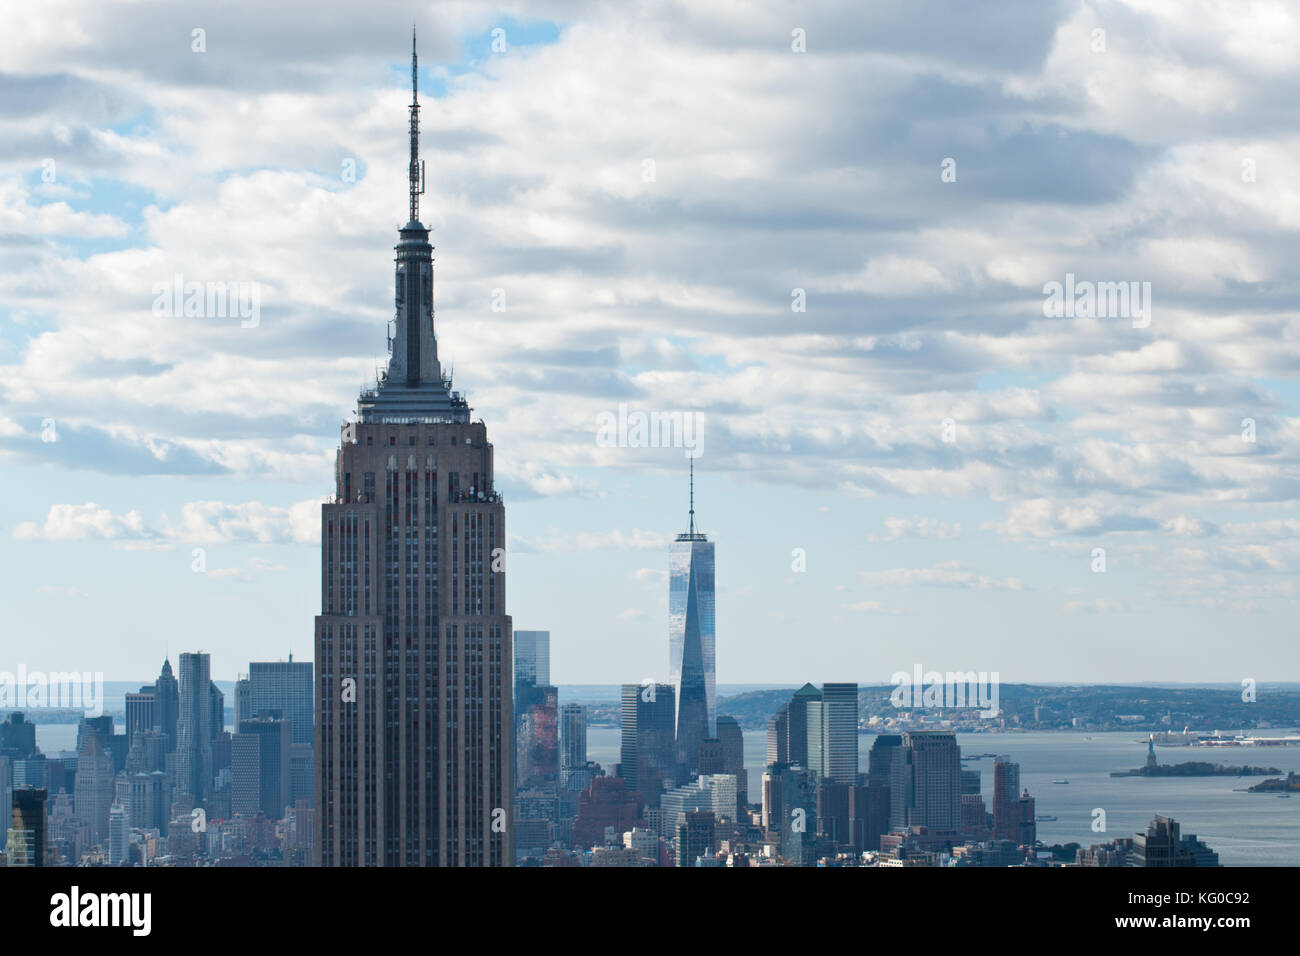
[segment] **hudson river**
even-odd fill
[[[1277,794],[1233,792],[1264,779],[1259,777],[1111,778],[1109,772],[1143,766],[1146,755],[1145,734],[1136,731],[1107,733],[1032,731],[1005,733],[957,734],[963,758],[987,753],[1005,754],[1021,766],[1021,783],[1035,799],[1037,815],[1057,816],[1058,820],[1038,823],[1038,836],[1046,845],[1076,842],[1085,846],[1134,835],[1158,813],[1177,819],[1184,835],[1195,834],[1217,852],[1224,866],[1300,865],[1300,796],[1282,800]],[[1192,761],[1273,767],[1300,772],[1300,747],[1156,747],[1159,763]],[[616,727],[594,726],[588,728],[588,758],[601,764],[609,774],[619,759],[620,733]],[[766,733],[746,730],[745,749],[750,803],[761,802],[761,778],[766,758]],[[963,769],[979,770],[987,810],[992,808],[993,759],[964,760]],[[859,736],[859,768],[865,772],[874,735]],[[1106,832],[1092,831],[1094,808],[1106,810]]]

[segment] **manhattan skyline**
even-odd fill
[[[29,669],[102,671],[110,681],[146,678],[167,652],[209,651],[213,677],[232,678],[249,660],[312,655],[311,619],[319,610],[319,515],[341,422],[381,361],[392,279],[382,255],[405,197],[405,75],[392,38],[419,23],[428,222],[439,250],[439,358],[492,427],[501,492],[511,501],[511,613],[520,628],[552,631],[552,670],[570,684],[667,678],[668,554],[687,497],[684,449],[601,444],[599,416],[634,411],[703,415],[702,448],[694,463],[702,526],[719,553],[717,658],[723,683],[783,683],[782,650],[797,636],[803,674],[881,682],[911,667],[998,672],[1003,681],[1086,682],[1300,680],[1292,644],[1296,409],[1291,193],[1285,159],[1293,119],[1278,109],[1292,66],[1267,52],[1300,30],[1282,7],[1262,56],[1234,20],[1183,21],[1129,8],[1013,3],[960,24],[968,42],[953,47],[885,7],[853,19],[837,4],[732,20],[687,10],[677,22],[647,9],[636,33],[594,4],[399,12],[370,24],[324,9],[308,35],[260,24],[283,37],[270,57],[231,9],[162,14],[157,24],[73,6],[82,30],[34,37],[20,9],[3,50],[25,93],[0,107],[12,152],[0,162],[12,255],[0,263],[0,528],[15,631],[59,637],[23,651]],[[1044,315],[1048,283],[1151,282],[1149,322]],[[261,288],[259,320],[155,315],[156,285],[250,282]]]

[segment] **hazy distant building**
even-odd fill
[[[789,703],[782,705],[774,715],[769,719],[767,731],[766,767],[777,767],[786,765],[790,763],[788,744],[789,744]]]
[[[1082,867],[1127,867],[1133,846],[1133,840],[1129,838],[1121,838],[1107,843],[1079,849],[1076,855],[1076,865]]]
[[[142,752],[138,740],[128,761],[128,769],[118,775],[115,781],[114,802],[124,807],[127,813],[127,824],[128,828],[145,829],[154,828],[165,832],[170,807],[169,788],[165,772],[157,770],[136,769],[135,757]]]
[[[514,678],[516,687],[523,683],[546,686],[550,684],[550,632],[546,630],[516,630],[514,634]]]
[[[86,736],[85,743],[78,756],[74,798],[76,813],[89,824],[91,842],[98,844],[104,843],[108,836],[109,810],[115,796],[115,778],[111,757],[104,748],[99,735],[91,733]]]
[[[23,713],[15,712],[10,714],[6,720],[0,722],[0,752],[7,752],[10,757],[25,757],[36,753],[36,725],[26,720]]]
[[[209,681],[209,705],[211,709],[211,717],[210,722],[212,729],[213,740],[221,733],[225,731],[225,717],[224,694],[217,686],[215,682]]]
[[[169,659],[165,659],[163,666],[154,686],[155,708],[155,724],[167,739],[166,752],[171,754],[176,750],[180,707],[179,683],[174,673]]]
[[[900,751],[891,768],[891,826],[923,827],[932,831],[955,832],[960,830],[960,751],[953,732],[926,731],[903,733]]]
[[[850,825],[853,847],[856,853],[880,850],[880,838],[890,829],[889,812],[889,786],[868,785],[864,786],[855,786],[849,789],[850,802],[849,809]]]
[[[301,803],[308,808],[314,808],[315,796],[315,758],[313,746],[309,744],[300,744],[290,743],[290,802],[294,805]],[[308,841],[304,837],[305,845],[310,844],[314,845],[314,837]],[[309,859],[305,865],[311,864]]]
[[[1036,841],[1035,800],[1025,791],[1021,792],[1019,766],[1005,757],[997,757],[994,766],[994,778],[993,835],[995,839],[1010,841],[1018,845],[1033,845]]]
[[[810,703],[819,703],[822,699],[821,691],[810,683],[806,683],[794,693],[788,705],[787,732],[787,763],[807,769],[819,769],[813,767],[808,747],[809,736],[808,731],[809,722],[808,713]]]
[[[176,789],[189,794],[200,804],[212,786],[213,770],[212,742],[216,732],[213,721],[214,705],[210,675],[210,656],[205,653],[182,653],[180,657],[180,701],[176,735]]]
[[[639,817],[640,801],[627,785],[625,780],[613,777],[598,777],[593,779],[589,788],[580,795],[577,815],[574,824],[573,844],[575,849],[586,849],[605,844],[606,829],[611,827],[621,843],[621,835],[633,829]]]
[[[960,796],[960,829],[963,840],[969,843],[990,841],[994,838],[991,823],[992,818],[986,808],[982,794],[963,792]]]
[[[129,835],[130,829],[129,812],[127,808],[121,804],[115,802],[110,807],[108,829],[108,861],[110,865],[119,865],[127,861],[129,850]]]
[[[639,794],[645,804],[652,807],[658,806],[660,792],[676,784],[676,755],[674,745],[675,709],[675,690],[671,684],[626,684],[622,686],[621,739],[619,774],[627,782],[629,791]]]
[[[1157,814],[1144,833],[1135,834],[1126,864],[1131,867],[1176,867],[1219,866],[1218,855],[1193,835],[1181,836],[1179,822],[1169,817]]]
[[[516,704],[516,788],[525,788],[554,785],[559,781],[560,767],[558,688],[549,685],[525,685],[517,689]]]
[[[739,723],[734,717],[721,715],[717,719],[717,732],[722,751],[722,773],[736,776],[738,805],[742,808],[748,803],[748,774],[744,764],[744,747],[743,732]]]
[[[233,726],[237,729],[242,721],[251,718],[254,714],[251,702],[251,685],[246,675],[237,676],[234,686],[233,713]]]
[[[715,793],[716,776],[701,776],[689,782],[666,791],[661,797],[658,817],[660,834],[666,841],[676,838],[678,827],[687,812],[700,810],[715,812],[718,803],[727,799],[727,793],[719,794]],[[734,778],[729,788],[731,797],[734,801]]]
[[[6,862],[9,867],[44,867],[46,858],[46,808],[47,790],[34,788],[22,788],[13,790],[10,823],[6,833]]]
[[[279,713],[281,718],[289,722],[292,744],[310,745],[314,738],[313,667],[312,661],[295,661],[291,653],[286,661],[250,663],[248,676],[249,710],[243,719],[267,713]]]
[[[231,740],[231,808],[234,813],[253,814],[261,811],[268,820],[279,820],[291,804],[290,747],[290,725],[288,721],[264,713],[243,721]]]
[[[115,772],[120,768],[115,749],[114,719],[111,715],[105,714],[94,717],[82,717],[78,722],[75,752],[79,754],[85,747],[88,740],[91,736],[97,737],[104,751],[108,753],[113,760]],[[125,755],[125,736],[123,735],[123,750],[120,763],[124,763]]]
[[[514,740],[511,620],[506,612],[505,552],[507,537],[504,503],[495,486],[493,445],[439,361],[433,309],[434,272],[429,230],[419,221],[418,103],[414,88],[410,116],[410,209],[395,250],[395,316],[387,366],[375,386],[359,395],[356,421],[344,424],[335,465],[335,497],[321,508],[322,608],[315,625],[317,854],[323,866],[510,866],[515,861],[512,841]]]
[[[780,854],[789,863],[800,865],[810,864],[813,860],[818,814],[817,789],[817,773],[797,767],[791,767],[764,774],[764,817],[768,824],[770,833],[779,843]]]
[[[994,835],[995,839],[1017,840],[1019,824],[1019,810],[1018,803],[1020,791],[1019,764],[1010,761],[1008,757],[1000,756],[995,759],[994,770],[993,801]]]
[[[146,685],[137,692],[128,692],[125,696],[125,725],[126,745],[129,752],[137,734],[154,729],[158,725],[156,688],[152,685]]]
[[[712,856],[716,848],[715,840],[716,822],[714,813],[710,810],[692,810],[686,812],[676,828],[677,842],[677,867],[693,866],[699,858]]]
[[[570,790],[583,790],[591,782],[587,764],[587,726],[588,710],[585,705],[575,704],[565,704],[560,707],[560,746],[561,754],[560,767],[563,786]]]
[[[828,683],[823,685],[821,707],[822,747],[821,775],[840,783],[850,785],[855,784],[858,773],[858,685],[854,683]]]
[[[851,847],[853,843],[853,834],[850,809],[852,785],[840,782],[828,777],[821,777],[817,787],[817,835],[825,838],[845,847]]]
[[[819,698],[815,700],[808,700],[805,706],[805,745],[806,759],[803,766],[821,776],[824,772],[825,762],[825,726],[823,701]]]
[[[902,746],[902,735],[880,734],[875,739],[869,755],[868,774],[868,783],[874,786],[890,787],[894,763],[898,760]]]

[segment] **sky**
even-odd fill
[[[101,671],[108,680],[151,680],[166,653],[209,651],[215,678],[230,680],[252,660],[309,659],[320,600],[319,503],[330,494],[339,430],[385,360],[396,230],[405,219],[410,29],[419,29],[424,221],[433,229],[439,355],[488,427],[508,521],[507,607],[518,629],[550,629],[555,683],[628,683],[667,676],[667,543],[688,524],[687,450],[602,441],[598,423],[626,410],[691,416],[701,429],[695,462],[696,524],[716,542],[718,682],[887,681],[897,670],[992,671],[1008,682],[1300,680],[1296,640],[1300,410],[1298,297],[1300,9],[1286,3],[1091,2],[519,3],[190,2],[0,3],[0,449],[0,669]],[[258,317],[160,315],[157,292],[181,281],[257,288]],[[1091,310],[1052,307],[1069,290],[1111,289]]]

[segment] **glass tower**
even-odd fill
[[[670,547],[669,644],[669,679],[676,692],[676,757],[680,774],[696,768],[701,740],[716,737],[716,690],[714,596],[714,544],[696,530],[693,500],[693,462],[692,458],[690,519],[688,531],[678,535]]]

